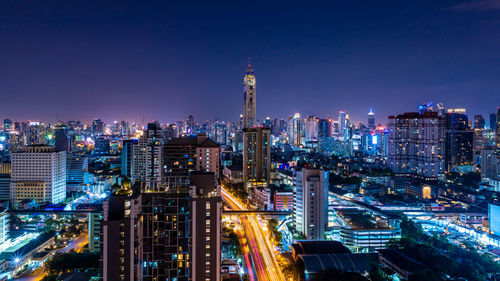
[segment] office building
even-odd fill
[[[167,142],[164,147],[164,156],[163,161],[165,168],[165,181],[168,187],[169,186],[180,184],[184,184],[188,181],[190,172],[195,171],[200,171],[213,172],[217,178],[219,178],[220,168],[220,145],[205,135],[200,134],[196,136],[183,137],[179,138],[174,138]]]
[[[137,145],[138,141],[133,139],[129,139],[131,140],[124,140],[122,144],[121,157],[121,175],[125,177],[131,178],[133,173],[133,149],[134,145]]]
[[[440,117],[437,112],[427,111],[421,112],[404,113],[396,116],[389,116],[388,155],[388,164],[394,173],[403,176],[411,176],[425,180],[436,180],[444,174],[444,155],[445,121],[444,117]]]
[[[475,115],[474,118],[474,129],[485,129],[485,125],[486,125],[484,117],[481,115]]]
[[[294,218],[295,228],[299,233],[303,234],[306,239],[311,240],[325,240],[325,229],[327,225],[328,199],[328,188],[329,182],[328,177],[328,173],[320,169],[314,169],[302,168],[302,170],[297,171],[294,181],[295,188],[294,207]]]
[[[293,117],[289,117],[289,123],[287,129],[288,133],[289,141],[292,145],[298,147],[302,146],[303,125],[299,113],[296,113]]]
[[[486,146],[481,148],[481,177],[482,181],[488,182],[491,180],[500,176],[500,155],[496,154],[497,149],[493,146]]]
[[[330,119],[319,119],[318,124],[318,138],[328,138],[332,136],[332,120]]]
[[[346,116],[347,116],[346,112],[342,111],[339,111],[338,124],[338,132],[339,134],[343,134],[345,129],[346,121]]]
[[[54,203],[59,203],[65,200],[66,196],[66,151],[56,151],[53,146],[41,145],[25,146],[22,151],[14,153],[12,155],[11,190],[11,201],[15,207],[19,201],[26,199],[34,199],[37,204],[45,202]]]
[[[192,236],[191,255],[192,263],[190,276],[191,280],[209,281],[214,280],[221,280],[221,232],[222,210],[222,199],[220,191],[220,187],[216,184],[216,179],[214,173],[208,172],[193,172],[190,177],[190,187],[192,226],[191,225]]]
[[[244,101],[243,124],[243,128],[253,128],[257,126],[256,117],[256,82],[254,70],[249,62],[244,78]]]
[[[68,134],[66,125],[64,123],[60,122],[59,123],[55,125],[54,135],[55,139],[55,149],[59,151],[65,151],[68,155],[71,151],[71,138]]]
[[[488,213],[489,227],[490,233],[491,233],[497,236],[500,236],[500,205],[498,204],[490,204],[492,203],[488,204]]]
[[[85,174],[88,173],[88,161],[89,163],[88,157],[84,156],[76,155],[71,155],[67,157],[67,164],[66,162],[67,170],[67,178],[66,182],[67,186],[67,192],[79,192],[83,190],[83,186],[85,181]]]
[[[44,124],[39,122],[29,122],[29,126],[26,128],[26,132],[25,134],[26,142],[24,142],[28,145],[41,145],[45,144],[45,134],[46,130]]]
[[[94,147],[93,154],[101,155],[104,154],[108,154],[110,151],[110,140],[107,138],[103,136],[98,136],[100,137],[96,137]]]
[[[368,124],[368,128],[372,130],[376,128],[375,119],[375,115],[372,109],[371,108],[368,114],[368,121],[367,119],[368,123],[366,124]]]
[[[92,129],[92,135],[95,137],[102,135],[104,132],[104,127],[105,127],[104,123],[101,119],[95,118],[92,122],[92,126],[91,131]]]
[[[163,133],[159,123],[149,123],[146,130],[144,130],[143,134],[138,140],[137,145],[133,145],[133,162],[132,179],[135,181],[141,181],[145,183],[145,188],[148,190],[159,190],[163,189],[162,184],[163,166],[162,168],[163,144]]]
[[[469,128],[467,115],[459,113],[445,113],[446,118],[445,145],[445,168],[446,172],[472,172],[474,161],[474,131]]]
[[[304,134],[305,140],[306,142],[310,142],[317,141],[318,137],[319,123],[319,118],[317,118],[313,116],[307,116],[304,127]]]
[[[266,128],[258,127],[256,128],[247,128],[243,130],[243,140],[244,144],[243,159],[243,179],[246,189],[263,182],[268,182],[270,178],[271,162],[270,139],[270,129]]]
[[[497,119],[498,117],[496,113],[491,113],[490,116],[489,120],[490,120],[489,126],[491,131],[496,132],[497,126]]]
[[[9,130],[13,129],[12,125],[13,123],[11,119],[4,119],[3,125],[3,129],[5,130]]]

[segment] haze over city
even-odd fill
[[[1,116],[22,120],[90,120],[96,116],[109,122],[120,119],[171,122],[184,119],[191,113],[198,120],[236,120],[241,112],[242,92],[242,76],[250,56],[256,70],[259,92],[257,117],[287,118],[297,112],[306,115],[334,116],[340,110],[347,110],[355,122],[362,121],[371,107],[382,118],[394,113],[394,108],[404,111],[414,110],[415,106],[427,101],[442,102],[448,107],[466,107],[471,114],[487,114],[496,108],[489,106],[498,100],[500,29],[498,1],[493,0],[474,1],[338,1],[305,3],[297,1],[279,2],[256,1],[251,3],[234,1],[202,2],[156,2],[144,5],[135,1],[105,1],[93,2],[52,1],[40,3],[21,1],[5,1],[0,4],[1,27],[0,36],[5,39],[0,47],[0,95],[9,97],[0,104]]]

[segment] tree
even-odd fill
[[[57,275],[48,275],[44,276],[41,280],[42,281],[58,281]]]
[[[99,253],[73,253],[60,253],[55,255],[50,259],[46,262],[45,267],[47,271],[55,273],[59,273],[80,268],[84,269],[88,269],[99,268]]]

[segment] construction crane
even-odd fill
[[[443,233],[442,232],[442,236],[446,236],[449,235],[448,229],[451,223],[452,222],[448,222],[448,223]]]

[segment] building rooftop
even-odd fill
[[[48,233],[42,233],[37,237],[33,239],[27,239],[18,245],[7,249],[2,253],[0,255],[0,259],[10,260],[14,257],[21,257],[25,255],[41,245],[56,235],[53,231]]]
[[[355,271],[360,272],[369,271],[371,267],[367,259],[364,254],[342,253],[337,254],[322,254],[300,255],[299,257],[303,262],[305,266],[305,270],[311,274],[323,272],[330,269],[332,270],[347,271]]]
[[[200,135],[196,136],[190,136],[178,138],[174,138],[170,140],[170,141],[166,143],[166,146],[186,146],[209,147],[220,147],[220,145],[208,137],[204,135]]]
[[[292,244],[292,248],[294,249],[295,255],[321,254],[329,254],[348,253],[352,252],[339,241],[297,241],[297,244]]]

